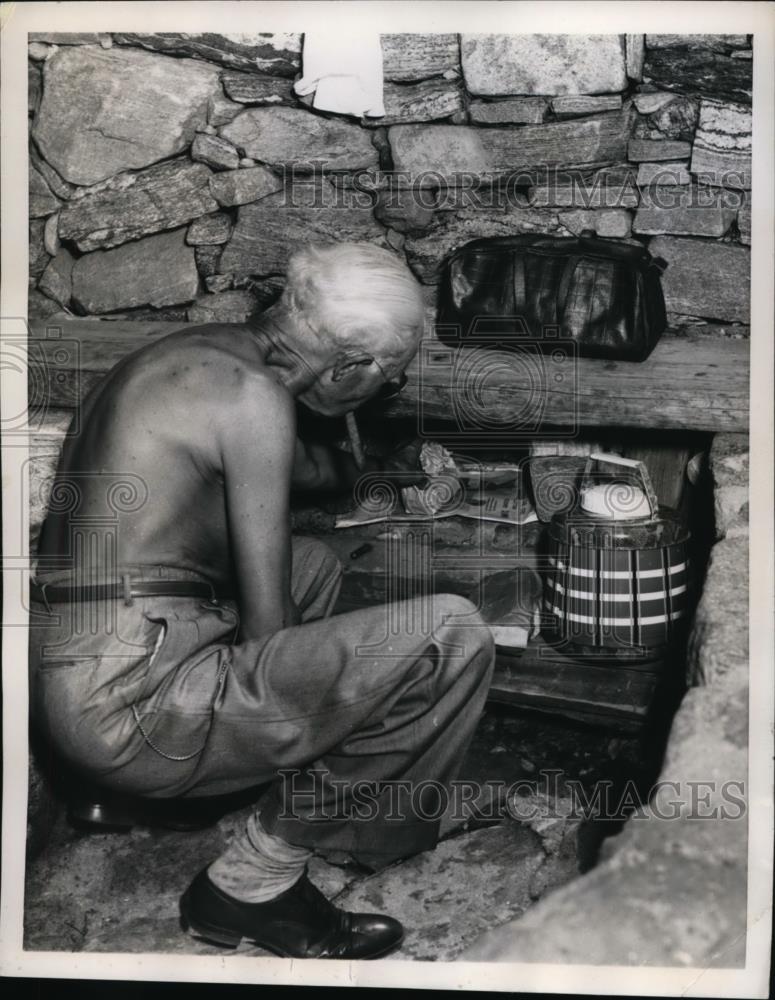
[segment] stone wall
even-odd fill
[[[366,120],[316,112],[292,91],[301,66],[301,35],[227,35],[38,34],[29,43],[30,169],[30,315],[41,318],[62,312],[108,318],[240,321],[274,299],[292,250],[311,241],[367,240],[403,255],[427,288],[431,306],[442,260],[454,247],[479,236],[537,232],[570,236],[591,227],[601,235],[641,240],[670,263],[663,284],[673,325],[700,322],[708,332],[746,336],[749,312],[750,189],[752,48],[746,35],[383,35],[386,117]]]

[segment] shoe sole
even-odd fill
[[[299,957],[254,937],[246,937],[221,928],[208,927],[193,921],[186,914],[181,914],[180,922],[183,929],[193,937],[216,945],[234,950],[245,940],[279,957],[288,958],[295,958]],[[369,960],[381,958],[399,948],[405,938],[403,934],[400,939],[377,952],[365,956],[361,956],[359,960]]]

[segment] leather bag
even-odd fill
[[[660,275],[667,265],[663,259],[652,257],[645,247],[613,239],[602,239],[587,229],[578,238],[525,235],[476,239],[452,253],[442,275],[437,326],[438,338],[448,346],[517,349],[527,343],[542,350],[554,350],[560,341],[572,341],[579,356],[641,361],[649,355],[667,324]]]

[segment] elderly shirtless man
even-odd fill
[[[372,959],[399,946],[404,930],[391,916],[343,913],[308,881],[305,867],[314,849],[344,851],[373,869],[436,844],[438,813],[418,806],[414,795],[397,804],[391,788],[450,783],[468,745],[485,700],[493,661],[492,637],[469,601],[447,594],[332,616],[342,569],[323,543],[290,535],[290,491],[351,487],[360,475],[351,455],[303,442],[296,439],[296,399],[323,416],[341,415],[357,407],[399,376],[417,350],[423,316],[420,289],[410,272],[390,252],[359,244],[302,250],[290,263],[284,295],[251,326],[207,325],[173,334],[126,357],[83,401],[80,432],[68,435],[39,549],[38,575],[32,586],[31,653],[33,711],[53,746],[85,775],[112,789],[154,799],[211,796],[269,782],[248,822],[219,857],[195,878],[180,900],[184,928],[215,943],[234,947],[244,938],[283,956]]]

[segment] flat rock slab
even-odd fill
[[[691,316],[698,316],[725,321],[750,322],[750,251],[744,247],[671,236],[658,236],[649,245],[650,254],[664,258],[669,266],[662,276],[662,285],[668,311]]]
[[[673,186],[690,184],[691,178],[686,165],[673,163],[661,163],[639,162],[636,184],[640,187],[659,185],[668,185]]]
[[[629,111],[605,113],[585,119],[536,125],[513,129],[444,125],[400,125],[391,127],[388,133],[395,169],[406,172],[414,181],[432,186],[466,173],[501,176],[545,168],[549,166],[600,165],[623,161],[626,157],[630,115]]]
[[[750,61],[737,59],[723,54],[702,49],[652,48],[647,51],[644,67],[644,79],[657,85],[663,89],[681,93],[733,100],[750,104],[752,95],[752,65]]]
[[[702,177],[703,182],[725,187],[751,189],[752,123],[751,109],[743,105],[703,100],[700,107],[699,122],[692,150],[691,172]]]
[[[110,250],[99,250],[79,258],[73,267],[73,298],[87,313],[98,314],[147,305],[159,307],[192,301],[197,296],[198,278],[193,248],[185,244],[185,228],[138,240]]]
[[[60,213],[59,238],[74,241],[81,251],[115,247],[131,240],[176,227],[193,219],[216,211],[219,206],[209,187],[211,172],[207,166],[180,159],[156,165],[138,173],[126,173],[113,178],[94,192],[71,200]]]
[[[186,236],[186,241],[190,246],[223,244],[228,241],[232,231],[232,223],[231,218],[227,213],[219,212],[196,219],[189,227]]]
[[[622,106],[621,96],[618,94],[591,96],[582,95],[557,97],[552,102],[552,111],[559,117],[569,116],[568,117],[592,114],[602,111],[617,110]]]
[[[242,205],[259,200],[282,189],[283,183],[272,171],[262,165],[224,172],[210,179],[210,189],[218,204],[226,207]]]
[[[60,204],[59,200],[55,197],[41,173],[30,164],[29,171],[29,218],[38,218],[48,216],[56,212]]]
[[[220,129],[220,135],[244,151],[246,156],[270,165],[311,165],[314,160],[326,170],[354,170],[378,167],[378,153],[367,133],[357,125],[337,120],[323,118],[301,109],[283,108],[256,108],[246,110]]]
[[[726,52],[733,48],[748,46],[748,36],[744,34],[646,34],[646,44],[649,49],[660,48],[676,48],[707,49],[720,52]]]
[[[467,89],[473,94],[482,96],[543,94],[547,95],[592,94],[623,91],[626,87],[624,36],[620,35],[462,34],[460,40],[462,67]]]
[[[399,85],[387,82],[384,87],[384,99],[385,115],[378,118],[363,117],[361,124],[368,127],[375,127],[395,124],[430,121],[447,118],[464,110],[464,103],[461,89],[456,83],[443,80],[430,80],[412,84]]]
[[[251,104],[260,106],[279,105],[294,105],[297,101],[290,81],[282,78],[245,73],[224,73],[221,79],[226,94],[232,101],[244,104]]]
[[[391,957],[400,960],[452,960],[485,929],[521,915],[531,905],[530,886],[532,880],[544,861],[545,855],[538,836],[521,824],[506,820],[502,825],[454,837],[439,844],[434,851],[424,853],[358,883],[338,896],[335,902],[346,909],[385,913],[399,918],[405,926],[406,936],[401,950]]]
[[[293,77],[301,68],[302,35],[298,33],[156,33],[113,33],[113,40],[121,45],[141,46],[156,51],[175,55],[192,56],[231,68],[258,71],[276,76]]]
[[[388,33],[381,35],[381,45],[383,57],[383,76],[386,81],[405,83],[417,81],[445,75],[460,76],[460,60],[458,38],[457,34],[451,33],[426,34],[420,33]]]
[[[195,138],[190,151],[191,158],[195,161],[203,163],[214,170],[238,169],[240,157],[234,146],[226,140],[218,136],[199,133]]]
[[[640,139],[634,138],[629,141],[628,148],[628,159],[633,162],[640,162],[644,161],[655,162],[678,160],[687,160],[692,148],[689,142],[658,139]]]
[[[311,186],[306,201],[303,193],[294,188],[294,202],[285,191],[270,195],[258,202],[241,207],[234,232],[221,257],[218,269],[220,273],[255,274],[267,275],[284,272],[292,252],[313,243],[328,244],[348,241],[363,241],[385,246],[384,230],[374,218],[371,207],[349,207],[345,210],[335,202],[333,189],[326,185],[319,200],[316,193],[319,189]]]
[[[700,189],[684,185],[661,184],[643,191],[641,201],[633,223],[633,232],[644,235],[672,234],[677,235],[693,235],[719,238],[725,235],[736,218],[741,200],[738,196],[736,204],[731,200],[737,196],[737,192],[727,192],[711,188]]]
[[[549,98],[536,96],[506,99],[494,101],[472,101],[469,106],[469,114],[471,123],[485,125],[508,124],[538,124],[544,122],[550,103]]]
[[[206,123],[208,97],[219,87],[218,69],[195,60],[170,59],[136,49],[71,46],[59,50],[45,62],[43,95],[32,133],[45,158],[69,182],[84,185],[94,184],[124,170],[138,169],[182,151],[190,144],[198,127]]]
[[[74,258],[66,249],[62,248],[51,260],[40,278],[39,285],[40,291],[64,307],[69,304],[72,294],[72,271],[74,263]]]

